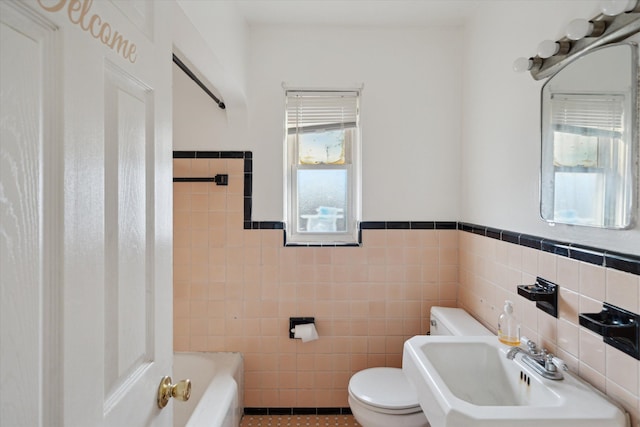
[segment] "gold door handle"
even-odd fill
[[[182,401],[186,401],[190,398],[191,390],[191,381],[187,379],[180,381],[175,384],[172,384],[172,379],[168,376],[162,377],[162,379],[158,388],[157,404],[160,409],[164,408],[172,397]]]

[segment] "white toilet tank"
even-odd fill
[[[430,313],[430,335],[437,335],[464,336],[484,336],[495,335],[464,310],[459,308],[439,307],[432,307]]]

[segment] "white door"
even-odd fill
[[[155,402],[161,377],[171,374],[172,353],[171,224],[171,56],[170,1],[43,0],[0,1],[0,216],[0,427],[39,426],[148,426],[167,427],[172,425],[172,402],[161,411]]]

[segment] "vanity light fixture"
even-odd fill
[[[523,57],[518,58],[514,61],[513,66],[513,70],[520,73],[522,72],[529,71],[535,68],[539,68],[542,64],[542,59],[536,56],[536,57],[527,58]]]
[[[636,11],[638,4],[638,0],[603,0],[600,5],[600,8],[603,14],[609,16],[615,16],[624,13]]]
[[[529,58],[518,58],[513,64],[514,71],[518,72],[529,71],[534,80],[540,80],[551,76],[557,72],[581,54],[605,45],[619,42],[635,34],[640,33],[640,0],[601,0],[601,8],[602,12],[590,19],[576,19],[570,22],[563,37],[557,40],[545,40],[539,44],[536,56]]]
[[[606,23],[603,21],[589,21],[585,19],[575,19],[570,22],[567,28],[566,33],[567,38],[571,40],[576,41],[586,37],[598,37],[603,34],[606,28]]]
[[[537,52],[539,57],[544,59],[549,58],[555,55],[564,55],[569,52],[571,46],[570,42],[566,41],[562,41],[544,40],[538,46]]]

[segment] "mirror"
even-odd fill
[[[591,50],[559,71],[543,85],[542,96],[541,216],[547,222],[616,229],[628,228],[633,225],[637,182],[637,110],[636,103],[637,81],[637,46],[633,44],[615,44]]]

